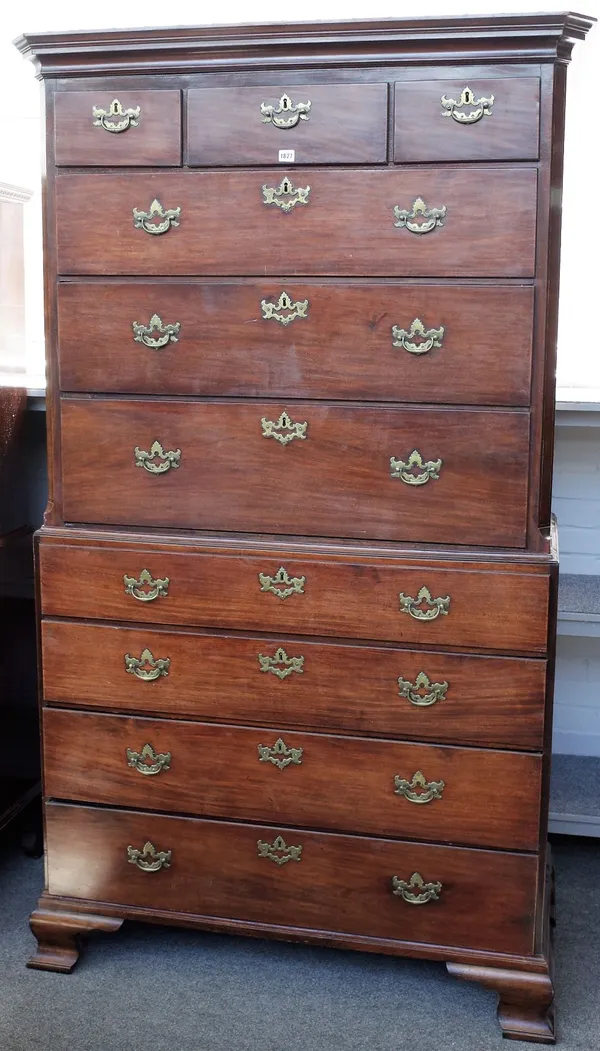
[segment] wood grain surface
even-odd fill
[[[55,163],[59,166],[99,166],[114,167],[144,165],[161,166],[179,165],[181,161],[181,90],[145,90],[127,89],[123,91],[116,84],[109,88],[72,92],[58,91],[54,95],[55,115],[54,141]],[[124,110],[140,108],[137,126],[131,126],[120,132],[110,132],[94,123],[93,108],[97,107],[107,111],[116,96]],[[118,122],[122,117],[108,117],[111,122]]]
[[[379,163],[387,160],[387,84],[296,84],[291,85],[208,87],[189,90],[187,94],[187,164],[202,166],[236,166],[278,163],[280,150],[294,150],[296,164],[323,163]],[[292,105],[310,103],[310,109],[301,116],[294,127],[277,128],[272,120],[263,122],[261,103],[278,108],[283,94],[291,98]],[[280,120],[294,119],[293,111],[274,116]]]
[[[80,174],[59,173],[56,182],[58,274],[219,275],[318,275],[462,277],[531,277],[535,268],[535,218],[537,171],[533,168],[469,168],[350,170],[284,169],[250,171]],[[444,224],[422,235],[395,226],[394,207],[410,211],[419,197],[429,208],[447,208]],[[132,208],[147,211],[155,198],[167,209],[181,208],[179,226],[157,236],[134,226]],[[278,188],[286,175],[296,188],[310,188],[308,203],[286,212],[263,201],[263,187]],[[101,221],[94,215],[89,202],[104,202]]]
[[[224,628],[383,640],[428,648],[488,649],[503,652],[546,654],[549,576],[522,566],[431,562],[420,566],[392,560],[312,558],[278,550],[272,553],[224,554],[216,546],[198,555],[167,547],[124,544],[115,539],[113,543],[93,544],[41,543],[38,560],[41,586],[41,608],[43,615]],[[450,596],[448,612],[432,620],[419,620],[400,610],[399,593],[416,598],[421,588],[426,586],[433,598]],[[169,578],[168,593],[151,601],[140,601],[125,591],[124,575],[138,579],[144,568],[155,578]],[[284,599],[263,588],[258,574],[275,578],[281,567],[303,590]]]
[[[293,732],[278,726],[255,728],[45,709],[44,714],[45,793],[49,797],[204,816],[258,821],[456,844],[535,851],[539,837],[541,757],[522,753]],[[439,786],[440,797],[417,803],[395,793],[396,776],[410,783],[417,771]],[[170,754],[170,766],[155,774],[145,774],[127,764],[127,748],[140,755],[146,743],[158,754]],[[296,761],[281,769],[269,759],[260,759],[259,745],[272,750],[279,740],[285,743],[284,759],[270,753],[279,762],[295,757]],[[427,799],[427,787],[415,786],[414,795]]]
[[[63,282],[58,285],[60,387],[66,391],[84,391],[188,395],[296,397],[460,404],[525,406],[529,403],[533,314],[533,288],[517,285],[512,287],[382,282],[303,281],[283,278],[269,281],[107,281]],[[427,330],[444,328],[441,344],[417,354],[394,344],[393,327],[409,332],[418,318]],[[156,313],[164,325],[179,323],[176,339],[155,350],[134,339],[133,321],[147,327]],[[305,315],[285,324],[264,316],[285,291],[293,303],[308,303]],[[422,345],[427,342],[415,336],[406,342]],[[276,311],[286,319],[292,311]],[[507,338],[509,330],[519,338]]]
[[[410,739],[538,750],[542,748],[546,665],[539,660],[458,655],[388,647],[317,642],[300,637],[235,635],[212,632],[178,632],[147,626],[125,626],[44,619],[42,625],[44,696],[49,702],[87,708],[208,719],[213,721],[339,731],[396,736]],[[149,683],[126,671],[125,653],[138,658],[148,648],[155,660],[169,658],[168,675]],[[403,688],[420,699],[431,694],[432,689],[415,685],[421,672],[433,683],[447,684],[438,700],[421,707],[400,692]],[[284,659],[303,658],[300,667],[286,664]],[[264,672],[259,655],[272,662]],[[286,658],[275,658],[281,648]]]
[[[491,534],[498,545],[521,548],[525,544],[529,418],[524,412],[403,408],[318,402],[234,401],[169,401],[69,398],[62,401],[62,456],[64,513],[66,521],[171,527],[464,544],[484,544]],[[415,449],[426,463],[442,461],[438,476],[416,486],[391,475],[391,458],[406,464]],[[179,465],[158,476],[135,464],[135,448],[148,452],[156,440],[165,452],[180,452]],[[265,437],[263,420],[276,425],[284,412],[304,428],[304,435],[284,445],[273,436]]]
[[[535,856],[330,834],[284,827],[195,820],[136,812],[49,804],[46,808],[48,849],[48,886],[51,894],[196,914],[312,929],[343,931],[351,934],[526,954],[532,951],[535,892],[538,862]],[[392,877],[409,880],[416,870],[426,882],[441,882],[440,899],[416,908],[392,894]],[[171,867],[152,873],[142,872],[128,860],[127,846],[141,849],[149,839],[159,851],[171,850]],[[258,855],[257,842],[273,843],[280,834],[288,845],[302,845],[301,861],[279,865]]]
[[[463,68],[461,78],[427,80],[429,70],[422,71],[421,78],[395,84],[395,115],[394,158],[398,163],[419,162],[518,160],[537,159],[539,151],[539,107],[540,79],[526,77],[473,79],[468,68]],[[470,88],[476,100],[482,98],[493,99],[488,115],[484,114],[476,122],[462,124],[451,116],[441,103],[442,97],[460,102],[462,90],[466,87]],[[455,112],[470,115],[483,107],[465,105]]]

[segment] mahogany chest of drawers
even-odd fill
[[[47,885],[31,923],[40,946],[30,965],[68,972],[78,958],[77,936],[135,918],[445,961],[451,973],[495,989],[504,1036],[552,1043],[551,869],[546,837],[557,573],[556,541],[549,514],[565,76],[572,45],[592,24],[579,14],[45,35],[22,38],[18,46],[35,57],[45,84],[47,125],[46,250],[51,498],[37,548],[42,666]]]

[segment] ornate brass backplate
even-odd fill
[[[419,873],[415,872],[408,882],[396,876],[392,877],[392,893],[396,896],[401,897],[405,902],[415,905],[420,905],[439,900],[439,896],[442,889],[442,884],[438,882],[425,882]]]
[[[141,680],[145,682],[150,682],[158,679],[163,676],[168,676],[171,661],[170,658],[163,658],[155,659],[150,650],[146,648],[142,652],[140,658],[133,657],[129,654],[124,655],[124,659],[126,671],[133,674]]]
[[[262,299],[261,304],[263,319],[272,319],[286,326],[298,318],[306,318],[309,304],[309,300],[299,301],[294,302],[284,290],[275,304]]]
[[[311,107],[310,101],[293,104],[291,99],[287,94],[283,94],[276,107],[261,101],[260,108],[263,123],[271,123],[277,128],[284,130],[295,127],[301,120],[309,120],[309,114]]]
[[[394,225],[399,228],[404,228],[416,234],[425,234],[432,231],[437,227],[443,226],[447,210],[445,205],[440,208],[427,208],[423,200],[419,196],[414,202],[411,210],[404,210],[395,205],[394,210],[394,215],[397,220]]]
[[[123,132],[130,128],[138,127],[141,110],[139,106],[134,108],[123,109],[122,105],[118,99],[114,99],[107,110],[99,107],[93,106],[93,125],[104,128],[107,132],[118,133]]]
[[[134,450],[135,466],[143,468],[151,474],[162,474],[173,468],[178,468],[180,464],[181,450],[179,449],[172,451],[164,451],[161,444],[157,441],[155,441],[148,452],[137,447]]]
[[[139,601],[147,602],[152,601],[160,597],[166,597],[168,593],[168,589],[170,581],[169,577],[154,579],[147,569],[143,569],[140,574],[139,580],[124,574],[123,580],[126,594],[130,594]]]
[[[436,782],[428,782],[421,771],[417,770],[410,781],[401,777],[397,774],[394,779],[394,793],[403,797],[408,801],[417,804],[426,804],[437,799],[441,799],[445,785],[443,780]]]
[[[286,651],[280,647],[276,651],[273,657],[266,655],[258,654],[258,660],[261,672],[270,673],[283,680],[293,673],[303,674],[304,656],[292,657],[288,657]]]
[[[127,748],[126,751],[127,765],[136,770],[143,775],[150,776],[156,775],[163,771],[169,771],[172,757],[170,752],[156,754],[150,743],[145,743],[140,752]]]
[[[442,615],[448,615],[450,602],[450,596],[433,598],[428,588],[424,586],[419,591],[416,599],[399,592],[400,611],[408,614],[415,619],[423,621],[431,621]]]
[[[134,220],[134,227],[142,229],[149,234],[158,235],[163,234],[169,230],[171,226],[178,227],[181,213],[181,206],[171,209],[165,209],[156,198],[151,203],[148,212],[133,207],[132,213]]]
[[[261,418],[262,435],[266,438],[273,438],[285,447],[287,445],[295,439],[305,440],[307,436],[306,433],[308,424],[307,421],[294,423],[284,409],[276,422]]]
[[[284,567],[280,567],[275,576],[271,576],[261,573],[258,576],[262,592],[269,592],[284,600],[294,594],[303,594],[306,576],[290,578]]]
[[[296,189],[291,181],[288,177],[284,177],[278,187],[272,188],[264,184],[262,188],[263,198],[264,205],[274,205],[280,208],[284,213],[288,213],[297,205],[307,205],[309,202],[310,186]]]
[[[299,862],[301,861],[303,845],[292,846],[287,846],[282,836],[277,836],[272,844],[266,842],[258,839],[257,844],[258,856],[267,858],[280,866],[291,860]]]
[[[267,746],[260,744],[257,747],[260,762],[268,762],[276,766],[280,771],[291,765],[302,765],[303,748],[288,748],[282,738],[278,738],[273,746]]]
[[[422,670],[416,677],[414,683],[401,677],[397,678],[399,696],[407,698],[413,706],[427,707],[445,698],[449,683],[445,681],[441,683],[432,683],[426,674]]]
[[[427,353],[433,348],[441,348],[445,331],[444,327],[426,329],[420,318],[414,318],[408,330],[392,325],[392,345],[397,348],[401,348],[414,355],[421,355]]]
[[[136,866],[144,872],[156,872],[163,868],[168,869],[171,863],[172,851],[157,851],[151,842],[147,840],[142,850],[134,848],[130,845],[127,848],[128,861]]]
[[[442,115],[449,117],[462,124],[472,124],[478,122],[484,116],[491,116],[494,99],[493,93],[488,97],[475,98],[474,94],[469,87],[465,86],[462,91],[459,100],[455,100],[444,95],[441,97]],[[470,112],[465,112],[465,107],[470,108]]]
[[[398,478],[407,485],[418,486],[428,483],[430,479],[437,480],[443,463],[441,459],[434,461],[423,461],[421,454],[415,448],[406,461],[400,460],[390,457],[390,473],[392,478]]]
[[[136,321],[132,322],[132,327],[135,341],[143,344],[149,348],[154,349],[159,349],[165,346],[170,342],[176,343],[178,340],[179,332],[181,327],[180,322],[176,322],[164,325],[159,315],[155,314],[151,317],[148,326],[143,325]],[[157,332],[157,336],[152,334]]]

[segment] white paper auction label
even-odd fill
[[[278,158],[280,163],[295,163],[295,150],[279,150]]]

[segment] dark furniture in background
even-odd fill
[[[46,86],[48,158],[46,250],[51,493],[38,549],[44,682],[43,714],[48,884],[31,921],[40,946],[31,966],[69,971],[78,958],[77,936],[134,918],[443,960],[451,973],[496,989],[504,1036],[553,1042],[551,947],[552,875],[546,836],[557,581],[556,537],[550,514],[561,175],[566,64],[592,22],[580,15],[525,15],[415,21],[62,34],[23,37],[17,46],[34,57]]]
[[[0,622],[2,626],[0,655],[0,832],[18,816],[25,820],[27,846],[34,852],[38,852],[38,839],[41,832],[35,810],[40,795],[36,636],[33,572],[33,527],[24,521],[23,494],[25,439],[26,390],[0,387]]]
[[[33,531],[41,522],[31,516],[29,445],[30,428],[27,413],[27,398],[25,388],[25,342],[24,207],[31,197],[31,190],[0,182],[0,393],[0,621],[1,627],[0,662],[0,832],[19,816],[28,828],[27,841],[35,851],[40,832],[35,833],[35,806],[40,794],[36,638],[33,569]]]

